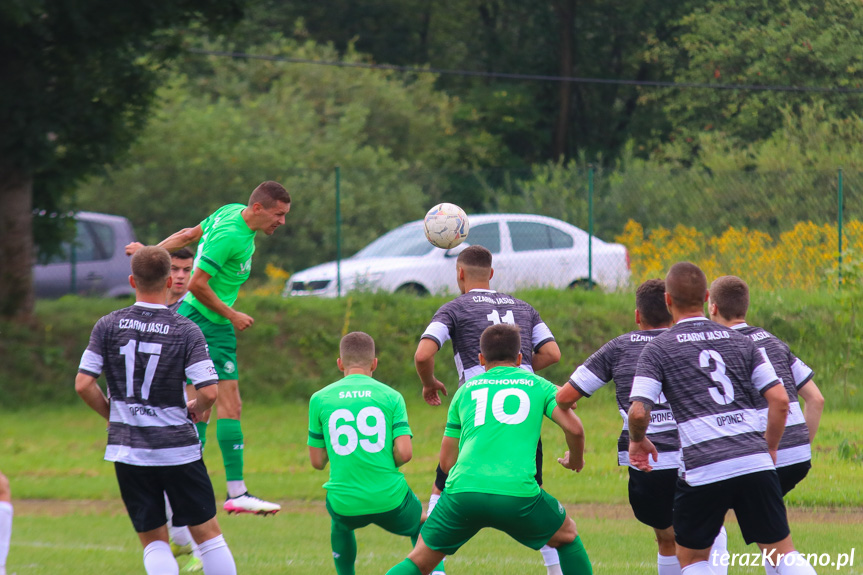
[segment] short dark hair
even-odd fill
[[[480,245],[470,245],[460,252],[457,258],[457,265],[489,269],[492,267],[492,254],[488,249]]]
[[[639,312],[642,322],[651,327],[663,327],[672,324],[672,317],[666,305],[665,298],[665,281],[661,279],[649,279],[639,285],[636,291],[636,307]]]
[[[490,326],[483,331],[480,340],[480,350],[486,361],[487,362],[502,362],[509,361],[516,362],[520,353],[521,343],[520,331],[518,327],[510,324],[501,323]]]
[[[256,203],[261,204],[264,208],[269,209],[273,207],[279,202],[290,204],[291,200],[290,194],[280,183],[273,181],[265,181],[258,185],[252,193],[250,197],[248,205],[250,206]]]
[[[184,247],[170,253],[170,257],[173,259],[192,259],[196,256],[189,248]]]
[[[166,287],[165,283],[170,274],[171,261],[168,252],[163,248],[155,246],[144,246],[135,252],[131,259],[131,270],[138,290],[147,293],[157,292]]]
[[[745,281],[738,277],[737,276],[722,276],[714,280],[710,287],[710,299],[712,303],[716,304],[719,315],[728,320],[745,319],[749,304],[749,288]]]
[[[371,364],[375,357],[375,344],[373,338],[365,332],[351,332],[344,336],[340,342],[340,357],[343,366],[366,366]]]
[[[707,282],[705,274],[697,265],[689,262],[678,262],[672,266],[666,277],[666,291],[676,306],[683,309],[703,308],[707,291]]]

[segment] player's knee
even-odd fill
[[[11,500],[11,490],[10,483],[7,477],[0,472],[0,501],[5,501],[7,502]]]
[[[574,541],[577,535],[577,528],[575,522],[569,517],[567,517],[559,529],[548,543],[549,546],[556,548]]]
[[[676,554],[676,544],[672,527],[665,529],[655,529],[656,537],[659,553],[665,556],[671,556]]]

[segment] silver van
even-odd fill
[[[125,255],[124,247],[135,239],[131,224],[126,218],[120,216],[89,212],[79,212],[75,214],[76,238],[74,242],[64,242],[59,253],[33,266],[33,276],[35,293],[37,298],[53,298],[68,294],[116,297],[135,295],[127,279],[130,274],[130,258]]]

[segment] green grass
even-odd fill
[[[12,482],[16,513],[9,572],[21,575],[54,574],[92,574],[97,567],[106,574],[143,573],[140,546],[120,503],[112,466],[102,460],[105,424],[82,404],[76,406],[0,411],[0,467]],[[286,509],[276,517],[218,516],[242,573],[267,574],[283,573],[312,574],[333,572],[329,547],[329,521],[323,506],[325,473],[315,471],[308,465],[306,444],[307,407],[304,403],[266,404],[253,401],[245,405],[244,422],[248,484],[256,494],[282,502]],[[585,471],[576,475],[557,465],[555,458],[565,449],[562,437],[553,424],[544,425],[546,489],[565,503],[577,523],[598,574],[655,574],[655,547],[650,530],[632,518],[626,502],[626,471],[616,466],[616,439],[621,421],[610,399],[597,398],[582,402],[578,411],[586,426],[588,445]],[[861,544],[860,523],[863,519],[863,462],[840,449],[840,444],[863,445],[863,414],[838,411],[826,413],[817,440],[813,472],[788,498],[795,541],[802,550],[838,554]],[[543,573],[539,554],[513,544],[502,533],[484,532],[449,561],[450,573]],[[414,460],[404,467],[408,481],[421,500],[427,501],[437,457],[445,411],[414,400],[408,406],[414,437]],[[359,532],[358,573],[381,573],[404,557],[410,544],[373,527]],[[224,474],[214,441],[205,457],[219,499],[224,496]],[[730,527],[731,550],[746,552],[737,528]],[[730,573],[762,573],[761,569],[739,568]],[[841,573],[863,573],[859,566]]]

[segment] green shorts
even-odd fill
[[[472,492],[450,494],[447,490],[443,492],[433,512],[426,521],[421,531],[422,539],[429,548],[452,555],[483,528],[490,527],[502,531],[527,547],[537,550],[545,545],[563,524],[566,517],[565,508],[553,497],[543,490],[535,497],[520,497]]]
[[[411,536],[416,535],[420,529],[422,513],[422,506],[418,499],[412,491],[409,489],[401,504],[393,510],[381,513],[352,516],[340,515],[333,511],[328,500],[326,502],[326,507],[332,519],[332,531],[343,530],[352,531],[374,524],[396,535]]]
[[[177,310],[179,314],[185,316],[199,326],[206,340],[209,349],[209,353],[218,375],[218,380],[238,380],[237,345],[235,332],[232,324],[216,324],[208,319],[189,303],[183,302]]]

